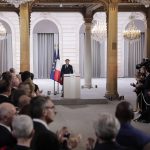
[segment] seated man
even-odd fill
[[[34,131],[33,128],[33,122],[31,118],[29,116],[25,115],[19,115],[15,117],[14,118],[12,124],[13,134],[17,139],[17,144],[14,149],[17,150],[30,150],[30,143],[33,136]]]
[[[55,117],[56,112],[55,107],[53,103],[50,99],[49,97],[39,96],[32,98],[30,104],[30,110],[29,110],[34,123],[34,128],[35,132],[31,143],[31,148],[35,150],[43,150],[41,149],[48,150],[52,149],[55,150],[59,150],[60,147],[58,139],[56,135],[56,134],[49,130],[48,125],[49,123],[53,122],[53,121]]]
[[[116,110],[116,116],[120,122],[121,123],[121,127],[118,134],[116,139],[118,143],[122,145],[130,148],[136,150],[150,150],[150,136],[147,135],[141,131],[135,128],[131,125],[131,121],[134,117],[133,108],[131,104],[129,102],[125,101],[118,104]]]
[[[15,146],[16,142],[16,140],[13,136],[11,132],[11,126],[13,118],[14,117],[16,113],[16,109],[15,108],[12,104],[8,103],[3,103],[1,104],[0,105],[0,149],[7,146],[7,147],[11,149]]]

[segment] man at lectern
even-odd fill
[[[63,84],[63,80],[64,74],[73,74],[73,69],[72,65],[68,64],[71,62],[69,61],[71,60],[67,59],[65,60],[65,64],[62,65],[61,72],[62,86]],[[63,96],[63,87],[62,89],[62,98]]]

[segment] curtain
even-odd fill
[[[106,59],[105,54],[105,41],[100,42],[93,40],[92,40],[91,44],[92,46],[92,50],[91,48],[92,52],[92,77],[95,78],[105,77],[106,73],[106,61],[105,57]]]
[[[48,78],[50,77],[50,73],[53,61],[54,42],[54,33],[36,33],[38,34],[34,34],[33,43],[33,52],[34,56],[33,57],[33,69],[35,77],[36,78],[41,78],[39,79]]]
[[[125,64],[124,62],[125,66],[125,71],[123,72],[125,72],[124,76],[127,77],[135,77],[136,69],[136,64],[137,64],[141,63],[143,56],[144,51],[145,35],[144,33],[141,33],[141,36],[139,40],[131,41],[125,40],[124,43],[125,41],[124,46],[125,44],[124,48]]]
[[[106,55],[105,51],[106,49],[105,45],[105,41],[100,43],[101,42],[98,42],[94,40],[92,40],[91,43],[91,49],[92,65],[92,78],[96,78],[105,77],[106,75]],[[84,41],[85,37],[84,34],[80,34],[79,48],[80,50],[80,75],[83,79],[84,75],[84,63],[83,59],[84,53]]]
[[[7,34],[6,38],[4,40],[0,40],[0,73],[2,73],[9,70],[12,66],[13,67],[12,65],[13,63],[13,59],[12,46],[12,38],[11,34]]]

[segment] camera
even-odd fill
[[[141,63],[136,65],[136,69],[139,69],[144,66],[147,67],[149,66],[150,68],[150,59],[146,58],[143,58],[142,62]]]

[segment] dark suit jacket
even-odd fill
[[[36,122],[34,120],[34,128],[35,132],[33,138],[31,142],[31,149],[34,150],[60,150],[60,147],[59,142],[56,135],[52,132],[47,129],[42,123]]]
[[[9,98],[10,97],[8,97],[4,95],[1,95],[0,93],[0,103],[6,102],[11,103],[12,103]]]
[[[130,150],[126,148],[119,145],[115,142],[106,142],[104,143],[97,143],[94,149],[95,150]]]
[[[72,65],[69,64],[67,68],[65,63],[63,66],[62,64],[61,72],[61,76],[63,76],[65,74],[73,74],[73,69]]]
[[[144,146],[145,145],[150,142],[150,136],[147,135],[141,131],[135,128],[129,123],[123,123],[122,122],[121,127],[118,134],[116,139],[119,144],[124,146],[129,147],[136,150],[142,150]]]
[[[7,128],[4,127],[0,125],[0,148],[4,146],[6,146],[11,148],[15,146],[17,141],[12,135]]]

